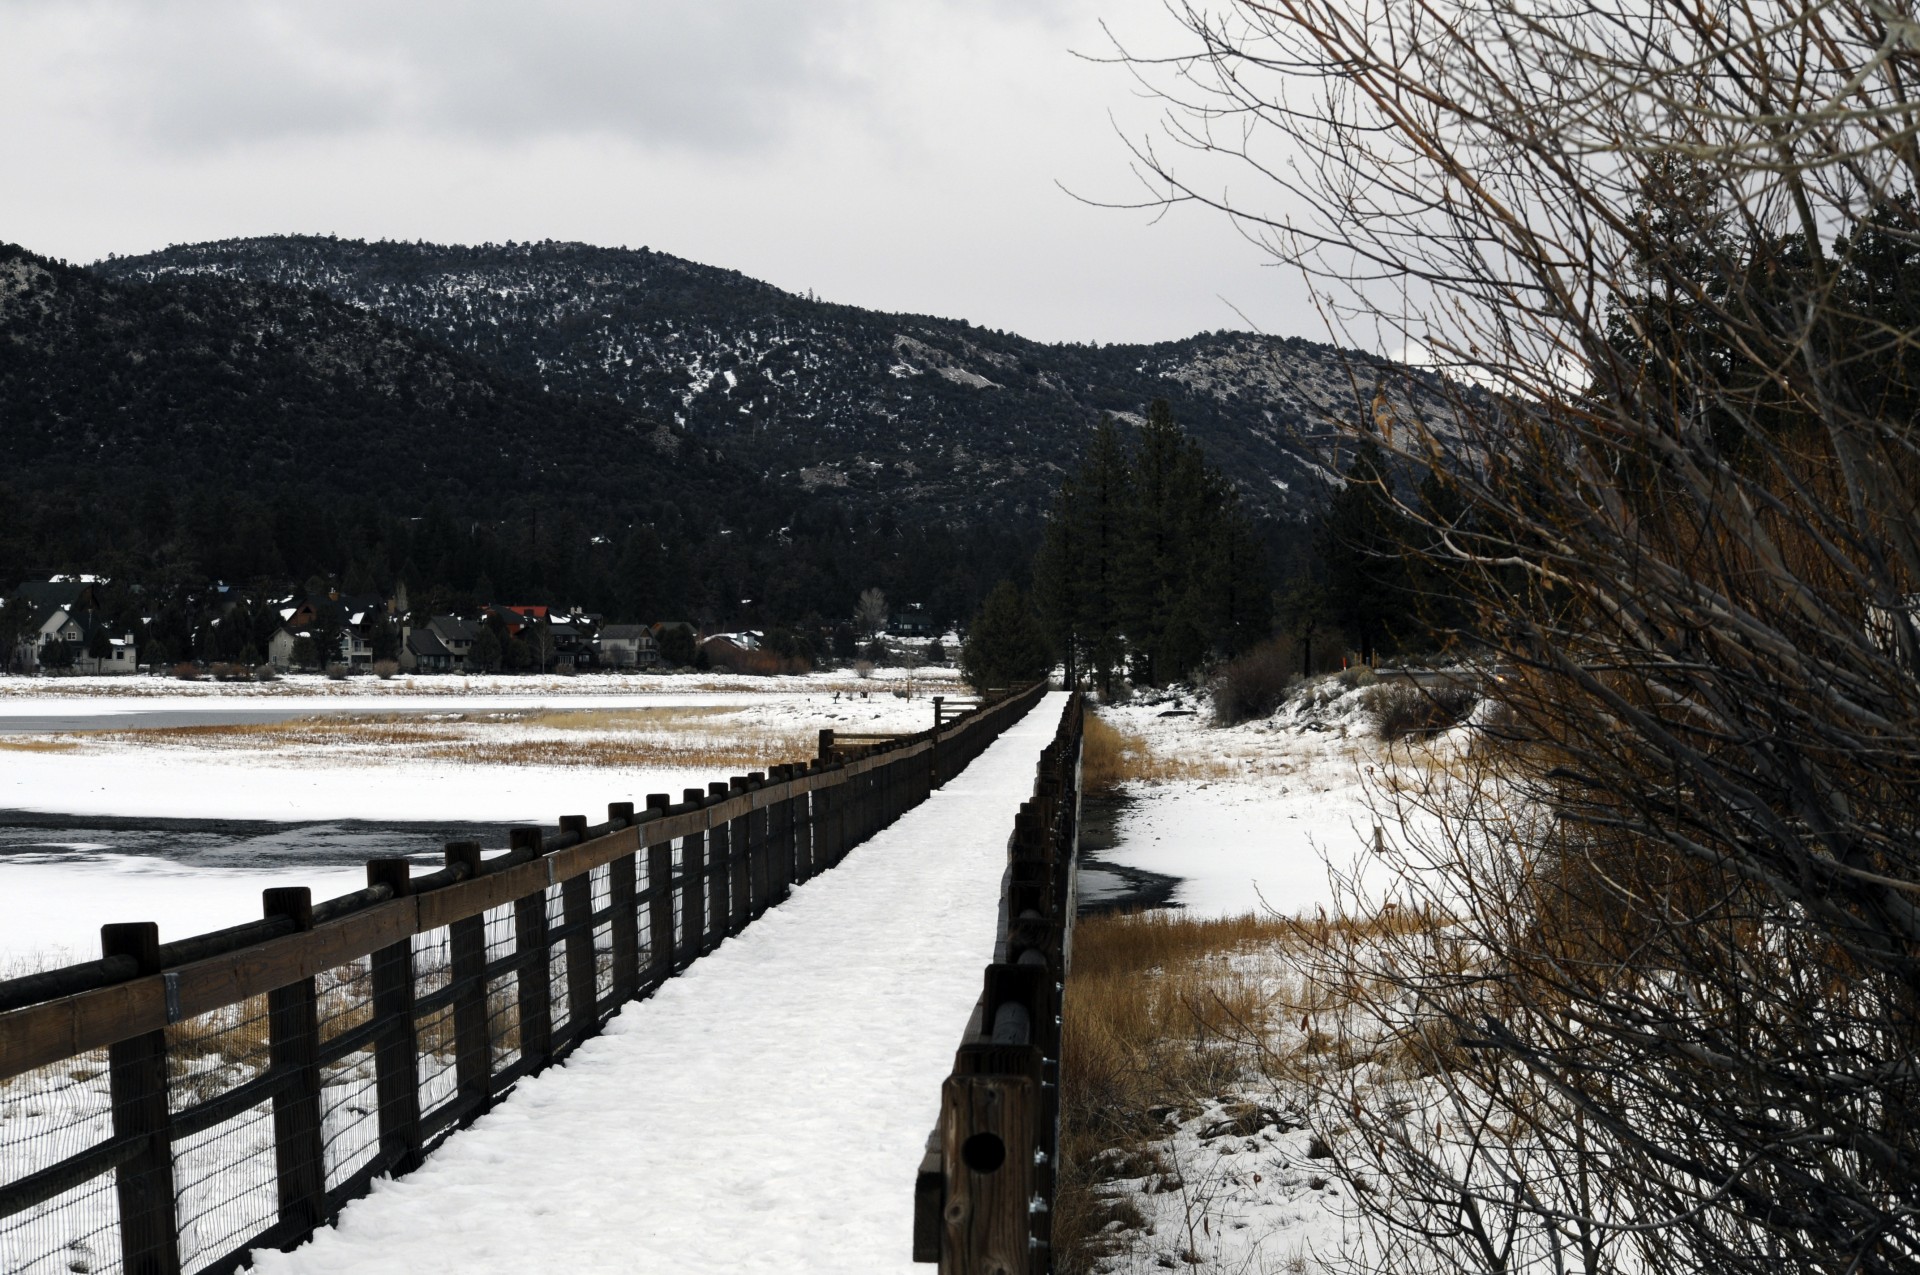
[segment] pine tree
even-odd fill
[[[1045,626],[1043,631],[1077,675],[1082,669],[1093,676],[1103,693],[1111,693],[1114,673],[1122,667],[1126,651],[1122,635],[1126,556],[1134,513],[1130,466],[1112,418],[1102,417],[1077,475],[1062,485],[1035,565],[1036,593]]]
[[[1266,638],[1271,621],[1271,585],[1265,551],[1230,482],[1207,462],[1197,442],[1180,429],[1166,400],[1155,400],[1134,451],[1126,453],[1111,422],[1104,420],[1077,475],[1061,487],[1035,567],[1035,593],[1045,631],[1076,673],[1075,652],[1104,692],[1112,691],[1112,674],[1130,660],[1137,679],[1155,684],[1188,678],[1211,656],[1229,656]]]
[[[960,667],[969,684],[979,692],[1016,686],[1045,677],[1053,666],[1044,634],[1027,601],[1012,582],[1004,580],[994,587],[971,625],[961,653]]]
[[[1372,664],[1383,648],[1406,636],[1413,627],[1413,598],[1406,563],[1408,547],[1406,521],[1395,505],[1384,453],[1375,439],[1362,438],[1348,466],[1342,488],[1333,495],[1320,529],[1319,551],[1326,570],[1326,600],[1330,614],[1366,663]]]

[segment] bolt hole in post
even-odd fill
[[[969,1136],[962,1145],[961,1154],[963,1162],[973,1172],[985,1175],[997,1171],[1006,1160],[1006,1145],[998,1135],[988,1132],[981,1132]]]

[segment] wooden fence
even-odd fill
[[[305,888],[264,891],[264,920],[163,945],[152,922],[103,926],[101,960],[0,983],[0,1269],[11,1275],[119,1270],[138,1275],[236,1271],[256,1249],[294,1247],[382,1176],[408,1173],[441,1142],[504,1098],[517,1081],[561,1061],[628,1001],[644,997],[952,778],[1045,693],[1038,685],[906,737],[845,741],[823,731],[817,758],[693,790],[610,805],[604,824],[571,815],[554,828],[513,828],[508,852],[485,858],[475,842],[448,844],[443,869],[415,877],[404,859],[369,862],[367,889],[315,904]]]
[[[941,1275],[1048,1275],[1053,1269],[1050,1227],[1058,1149],[1061,1011],[1075,916],[1084,701],[1077,692],[1070,699],[1055,737],[1040,757],[1033,799],[1022,805],[1009,841],[994,959],[985,969],[984,988],[964,1031],[952,1071],[942,1086],[940,1114],[915,1183],[914,1260],[938,1264]]]

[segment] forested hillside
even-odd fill
[[[1298,520],[1319,505],[1327,477],[1314,456],[1332,418],[1355,420],[1373,399],[1381,369],[1364,357],[1303,341],[1221,333],[1154,345],[1045,344],[952,320],[880,313],[790,294],[745,276],[654,252],[552,242],[465,247],[276,236],[192,245],[97,264],[96,271],[117,280],[233,276],[324,292],[444,341],[505,373],[551,391],[602,394],[723,448],[783,486],[829,491],[848,509],[889,508],[910,519],[1036,518],[1105,412],[1138,425],[1152,399],[1163,398],[1261,517]],[[1433,385],[1415,380],[1418,404],[1406,404],[1402,369],[1388,388],[1402,410],[1443,411]]]
[[[876,585],[962,615],[1025,549],[1018,530],[939,532],[880,517],[860,521],[798,487],[773,484],[718,450],[614,400],[530,386],[383,317],[312,292],[217,277],[121,284],[8,246],[0,247],[0,565],[14,575],[80,569],[165,582],[335,579],[386,589],[397,579],[467,593],[563,599],[618,615],[707,614],[723,620],[839,614],[861,588]]]

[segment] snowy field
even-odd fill
[[[668,1271],[692,1275],[916,1272],[910,1259],[914,1170],[992,945],[1005,844],[1019,804],[1031,794],[1037,756],[1056,728],[1065,697],[1051,695],[949,785],[646,1001],[628,1007],[565,1064],[534,1079],[405,1179],[378,1182],[371,1196],[348,1206],[339,1223],[291,1254],[260,1254],[253,1269],[271,1275],[558,1271]]]
[[[599,699],[710,694],[723,691],[751,695],[911,689],[925,693],[963,693],[958,672],[954,668],[931,666],[918,668],[876,667],[864,678],[851,671],[824,671],[803,675],[758,677],[719,672],[599,673],[576,675],[397,675],[388,680],[364,675],[337,680],[314,674],[289,674],[268,682],[185,681],[169,677],[142,676],[0,677],[0,712],[37,711],[20,705],[57,700],[74,711],[115,712],[166,700],[241,702],[295,698],[364,707],[396,707],[409,700],[492,699],[514,703],[545,702],[557,697]]]
[[[510,824],[552,823],[563,813],[603,818],[607,804],[685,788],[813,755],[823,727],[846,734],[915,732],[932,725],[931,682],[879,677],[738,679],[747,691],[712,677],[473,679],[467,696],[423,692],[405,681],[306,679],[312,685],[183,683],[153,679],[0,679],[0,719],[75,715],[84,730],[0,734],[0,822],[9,811],[136,820],[317,822],[347,820],[498,825],[483,846],[501,848]],[[364,885],[363,868],[242,865],[214,868],[119,852],[114,843],[15,830],[0,847],[0,972],[97,956],[98,926],[106,921],[155,920],[165,941],[257,917],[261,888],[308,884],[319,899]],[[237,696],[250,708],[285,708],[290,720],[149,730],[119,729],[119,712],[217,706]],[[73,697],[68,692],[87,681],[161,690],[165,695]],[[463,679],[420,679],[416,682],[456,688]],[[54,688],[55,694],[25,694],[19,688]]]
[[[1099,716],[1143,740],[1167,772],[1167,777],[1127,782],[1108,862],[1179,878],[1171,902],[1201,916],[1229,916],[1254,911],[1299,915],[1336,907],[1335,876],[1367,883],[1368,861],[1385,781],[1409,760],[1404,746],[1390,755],[1361,696],[1329,682],[1319,696],[1293,701],[1271,717],[1224,728],[1212,727],[1205,697],[1167,696],[1100,707]],[[1455,741],[1445,736],[1420,751],[1442,757]]]

